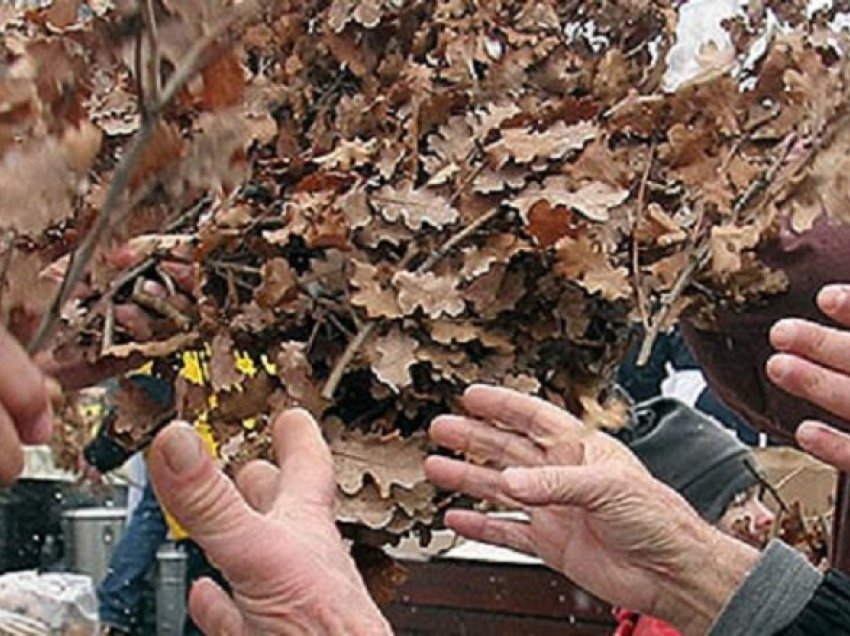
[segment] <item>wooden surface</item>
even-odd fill
[[[582,636],[611,635],[614,626],[610,607],[572,584],[565,578],[542,566],[458,560],[436,560],[429,562],[408,562],[404,564],[409,570],[408,580],[399,590],[396,601],[384,609],[399,636],[451,635],[559,636],[570,635]]]

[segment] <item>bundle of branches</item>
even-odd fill
[[[268,415],[287,406],[303,405],[323,421],[337,461],[342,519],[396,534],[433,523],[436,495],[423,476],[424,428],[473,381],[493,382],[544,395],[597,424],[616,425],[624,413],[609,389],[610,377],[638,325],[647,343],[688,311],[751,301],[784,288],[784,276],[762,267],[752,250],[786,218],[799,230],[823,213],[839,215],[848,205],[848,64],[842,39],[828,29],[829,10],[809,21],[797,3],[766,3],[730,23],[732,50],[703,50],[695,79],[666,93],[661,84],[678,17],[670,3],[638,0],[556,2],[521,0],[243,0],[144,0],[111,4],[58,0],[47,9],[5,17],[0,95],[0,205],[3,233],[3,317],[15,332],[59,359],[84,354],[94,364],[155,358],[154,371],[175,384],[180,417],[206,419],[229,462],[267,452]],[[150,403],[128,390],[118,396],[123,435],[141,439],[151,419]],[[203,382],[180,372],[187,351],[200,354]],[[128,320],[132,310],[143,310],[145,321]]]

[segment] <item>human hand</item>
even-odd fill
[[[97,489],[103,485],[103,476],[99,470],[90,464],[81,453],[77,459],[77,471],[80,476],[80,481],[88,482]]]
[[[9,485],[17,478],[23,468],[23,457],[22,444],[35,444],[46,443],[51,438],[53,423],[53,412],[50,400],[48,380],[35,365],[17,341],[4,329],[0,326],[0,485]]]
[[[527,511],[529,523],[490,518],[479,512],[451,511],[446,515],[446,524],[467,538],[504,546],[538,556],[587,590],[615,604],[668,620],[686,633],[705,633],[724,603],[758,558],[755,550],[718,532],[700,519],[678,494],[653,478],[626,448],[607,434],[586,428],[577,419],[551,404],[506,389],[476,386],[466,392],[463,403],[471,417],[440,417],[432,425],[431,436],[435,442],[485,461],[485,466],[436,456],[428,459],[425,472],[438,486]]]
[[[336,487],[330,453],[315,422],[305,411],[295,410],[280,415],[274,424],[273,438],[278,467],[263,461],[251,462],[238,473],[235,485],[215,467],[196,434],[186,424],[172,424],[156,437],[150,453],[149,470],[159,500],[198,543],[234,589],[232,599],[210,579],[201,580],[192,588],[189,605],[192,617],[205,633],[214,635],[271,634],[329,634],[376,635],[392,633],[368,593],[363,582],[338,533],[334,519]]]
[[[850,422],[850,332],[799,319],[785,319],[777,322],[770,331],[771,344],[780,352],[770,358],[767,364],[767,376],[779,387],[791,394],[809,401]],[[841,325],[850,327],[850,285],[831,285],[823,288],[817,298],[817,303],[822,312]]]

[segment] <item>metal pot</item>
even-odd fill
[[[109,570],[109,564],[112,553],[123,533],[127,515],[126,508],[82,508],[65,511],[62,515],[63,532],[67,563],[72,570],[89,575],[97,586],[105,577]]]

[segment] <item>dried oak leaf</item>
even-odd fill
[[[231,389],[238,384],[245,378],[236,366],[236,358],[233,339],[228,332],[219,332],[213,338],[211,344],[211,352],[209,364],[209,371],[210,381],[214,391],[218,392]]]
[[[244,382],[233,389],[217,393],[218,405],[211,414],[211,420],[219,420],[227,422],[241,422],[248,418],[254,417],[267,411],[271,397],[275,389],[274,382],[264,371],[260,371],[252,377],[244,378]]]
[[[229,107],[241,103],[245,92],[245,71],[235,51],[230,50],[218,56],[202,70],[201,75],[203,82],[203,87],[199,96],[201,108],[211,111]]]
[[[328,403],[322,396],[313,375],[313,368],[307,356],[307,346],[305,342],[290,341],[282,344],[275,360],[276,364],[277,375],[289,397],[298,405],[310,411],[315,417],[320,417]]]
[[[261,271],[262,282],[255,292],[255,300],[260,308],[275,308],[293,299],[298,290],[297,281],[297,275],[292,269],[286,260],[279,258],[272,258],[264,263]]]
[[[351,285],[356,288],[351,294],[351,304],[357,307],[362,307],[370,318],[385,318],[389,319],[400,318],[403,314],[395,292],[382,286],[378,268],[370,264],[357,261],[352,261],[354,271],[351,277]]]
[[[555,268],[557,273],[577,283],[591,294],[599,293],[605,299],[614,301],[629,298],[632,294],[632,290],[626,268],[616,268],[612,265],[606,252],[587,235],[581,235],[575,239],[568,237],[561,238],[556,245],[558,261]]]
[[[416,352],[418,345],[417,340],[406,334],[399,327],[395,326],[385,335],[375,340],[372,346],[375,352],[371,368],[377,378],[397,393],[402,389],[412,384],[411,368],[417,363]]]
[[[364,476],[371,476],[381,498],[390,498],[393,485],[411,489],[425,481],[424,460],[427,455],[428,444],[426,436],[422,432],[406,438],[398,437],[387,439],[377,435],[365,434],[355,429],[347,429],[339,420],[329,420],[324,428],[334,461],[337,482],[342,492],[348,495],[356,495],[364,489]]]
[[[62,139],[51,137],[11,149],[0,158],[0,207],[4,212],[0,226],[28,236],[37,236],[50,227],[66,220],[71,216],[73,200],[79,194],[84,178],[100,149],[101,132],[91,124],[84,124],[78,129],[69,129]]]
[[[397,273],[393,277],[392,282],[398,290],[398,303],[405,314],[412,314],[420,307],[428,317],[435,319],[445,315],[453,317],[459,316],[465,309],[465,304],[462,296],[457,287],[457,278],[449,275],[438,276],[431,272],[419,273],[402,271]]]
[[[524,218],[528,220],[531,207],[544,200],[554,207],[562,206],[575,211],[591,221],[603,223],[610,219],[610,210],[626,201],[629,195],[629,190],[622,188],[617,188],[601,182],[591,182],[574,191],[571,187],[571,179],[561,176],[554,176],[546,179],[541,187],[529,189],[508,203],[520,211]]]
[[[463,250],[464,258],[460,274],[461,278],[465,281],[472,280],[484,274],[495,264],[506,264],[517,254],[530,248],[527,242],[514,234],[506,233],[495,233],[489,235],[484,245],[479,248],[467,248]]]
[[[333,0],[327,14],[328,24],[332,30],[338,33],[343,31],[348,24],[353,21],[367,28],[374,28],[380,23],[382,15],[382,0]]]
[[[362,525],[375,530],[386,528],[394,518],[397,506],[391,498],[383,497],[374,483],[369,483],[364,486],[362,484],[356,495],[347,495],[343,489],[337,499],[336,518],[338,522]]]
[[[427,188],[415,189],[412,183],[408,181],[399,187],[388,185],[371,195],[371,201],[387,221],[394,223],[402,219],[407,227],[413,230],[420,230],[426,223],[436,229],[440,229],[457,221],[459,217],[458,211],[453,207],[448,199]]]
[[[600,130],[597,125],[591,122],[582,122],[568,126],[561,121],[544,131],[538,132],[524,128],[503,129],[501,139],[487,147],[487,152],[499,169],[510,161],[519,164],[530,164],[539,159],[548,160],[561,160],[570,153],[581,149],[600,134]]]
[[[746,226],[715,226],[711,228],[710,247],[712,270],[715,274],[723,275],[736,273],[742,269],[742,253],[755,248],[759,241],[761,233],[760,229],[754,225]]]

